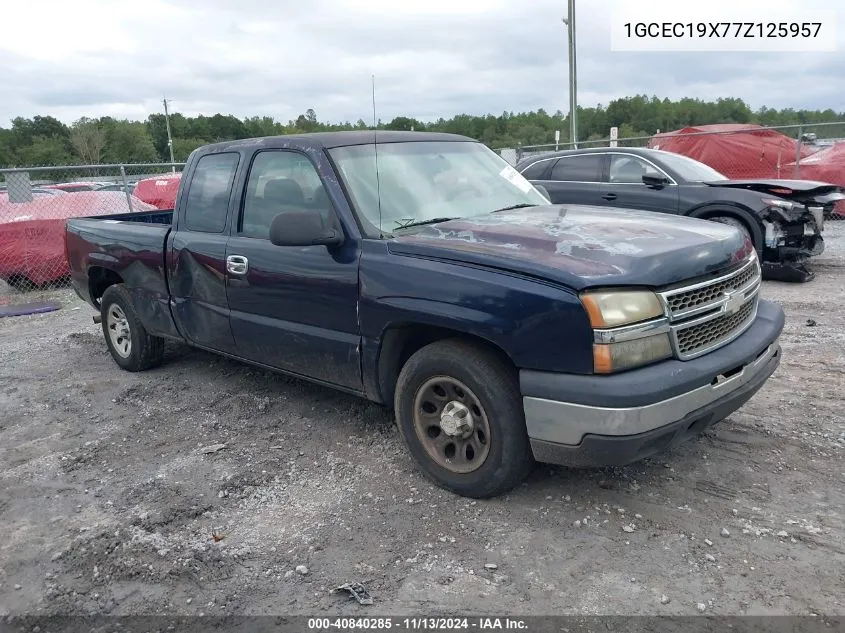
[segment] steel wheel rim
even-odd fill
[[[126,359],[130,356],[132,348],[131,339],[131,331],[125,314],[121,307],[115,303],[109,306],[106,315],[106,325],[112,347],[119,356]]]
[[[414,427],[418,438],[428,456],[441,467],[453,473],[465,474],[475,471],[483,465],[489,455],[491,439],[490,426],[486,412],[479,398],[461,381],[449,376],[435,376],[424,382],[417,390],[414,401]]]

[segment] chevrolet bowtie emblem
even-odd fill
[[[725,292],[724,295],[725,299],[724,310],[726,314],[731,315],[736,313],[744,305],[745,297],[739,293],[735,293]]]

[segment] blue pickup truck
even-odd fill
[[[66,247],[75,291],[100,312],[105,341],[118,366],[136,372],[160,364],[165,340],[172,340],[340,389],[393,408],[401,435],[420,469],[438,485],[465,496],[481,498],[502,494],[523,480],[537,461],[580,467],[626,464],[657,453],[725,418],[749,400],[779,366],[782,308],[760,298],[761,269],[751,242],[735,227],[663,214],[592,206],[555,205],[495,153],[469,138],[447,134],[358,131],[237,140],[201,147],[189,156],[173,211],[74,219],[67,222]]]

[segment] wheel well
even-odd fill
[[[92,302],[99,306],[99,300],[103,295],[107,288],[115,284],[123,283],[123,279],[115,272],[109,269],[97,266],[91,266],[88,271],[89,283],[89,291]]]
[[[399,374],[406,361],[418,350],[438,340],[451,339],[458,339],[475,344],[492,352],[501,358],[507,365],[515,368],[514,363],[503,349],[484,338],[451,329],[420,324],[405,324],[391,327],[384,332],[377,363],[379,393],[384,406],[392,407],[395,388]]]
[[[760,222],[745,210],[740,208],[718,207],[695,210],[690,216],[701,219],[708,219],[719,216],[731,217],[742,222],[748,230],[752,238],[754,247],[758,252],[762,252],[763,242],[763,233],[760,226]]]

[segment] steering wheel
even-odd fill
[[[450,202],[465,199],[469,199],[477,197],[478,191],[473,188],[459,187],[454,187],[445,194],[445,199]]]

